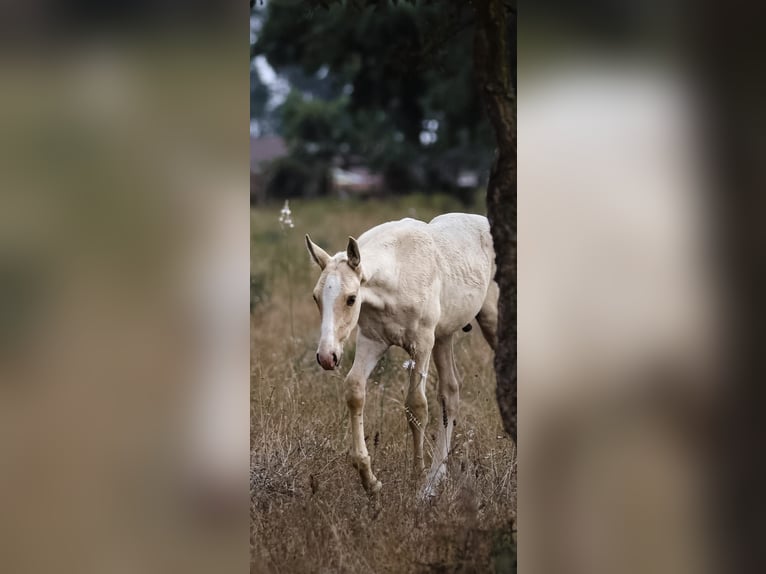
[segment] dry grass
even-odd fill
[[[384,221],[410,215],[427,220],[440,212],[460,210],[459,206],[439,197],[374,203],[296,202],[292,205],[295,228],[283,231],[277,222],[280,206],[252,211],[252,272],[257,300],[251,319],[251,572],[504,572],[515,571],[515,555],[510,526],[516,506],[515,448],[503,434],[494,396],[492,353],[477,329],[459,336],[455,355],[461,379],[461,408],[447,480],[440,494],[427,504],[415,501],[416,483],[412,476],[412,445],[403,405],[406,386],[405,353],[393,348],[370,377],[365,413],[366,433],[374,472],[384,485],[380,495],[368,497],[346,456],[350,440],[342,379],[353,359],[353,345],[347,347],[340,372],[322,372],[314,358],[320,320],[310,294],[319,271],[312,267],[302,241],[305,232],[331,253],[344,247],[346,238]],[[427,449],[441,412],[435,401],[435,369],[428,382],[429,418]]]

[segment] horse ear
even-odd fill
[[[356,269],[362,261],[362,257],[359,253],[359,245],[357,245],[356,240],[352,237],[348,237],[348,246],[346,249],[346,254],[348,257],[348,263],[352,269]]]
[[[322,248],[317,245],[313,243],[308,234],[306,234],[305,239],[307,248],[312,258],[323,271],[327,264],[330,259],[330,257]]]
[[[357,242],[353,237],[349,237],[347,249],[348,264],[354,269],[358,268],[361,260],[359,248]]]

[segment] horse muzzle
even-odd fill
[[[331,351],[329,352],[318,352],[316,355],[317,361],[322,368],[326,370],[333,370],[339,365],[340,359],[340,355],[335,351]]]

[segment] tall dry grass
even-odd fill
[[[427,220],[440,213],[462,209],[449,199],[436,196],[381,202],[345,203],[330,201],[300,201],[292,204],[295,229],[281,229],[278,220],[281,205],[252,211],[252,288],[255,303],[251,320],[251,572],[515,572],[515,552],[510,525],[516,508],[515,448],[503,432],[495,401],[492,353],[477,329],[459,335],[455,353],[461,379],[461,409],[449,464],[449,476],[437,497],[426,503],[416,501],[417,482],[412,475],[412,444],[404,410],[407,374],[402,366],[407,354],[392,348],[370,377],[365,412],[365,427],[373,470],[384,485],[380,495],[368,497],[346,455],[350,440],[342,379],[353,361],[353,343],[349,341],[339,372],[323,372],[314,359],[320,319],[310,293],[319,273],[304,250],[303,235],[307,232],[330,253],[344,248],[346,240],[383,221],[409,216]],[[429,421],[426,445],[428,451],[441,413],[435,399],[436,372],[433,367],[428,381]]]

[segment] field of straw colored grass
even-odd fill
[[[251,210],[251,463],[250,474],[251,572],[298,573],[515,572],[515,549],[511,523],[516,507],[515,446],[503,433],[494,395],[493,355],[477,328],[457,336],[456,359],[461,380],[461,409],[449,465],[449,476],[438,496],[429,502],[418,502],[415,496],[417,484],[412,475],[412,444],[403,405],[406,388],[405,353],[400,349],[389,350],[369,379],[364,426],[374,471],[384,487],[378,496],[368,497],[346,455],[350,439],[342,379],[353,361],[353,341],[348,341],[340,370],[326,373],[315,362],[320,317],[310,294],[319,273],[304,248],[304,233],[331,253],[345,248],[348,235],[357,236],[377,223],[408,216],[428,220],[440,213],[466,210],[451,199],[439,196],[414,196],[383,201],[351,202],[308,200],[291,202],[293,228],[279,226],[280,205]],[[430,440],[440,417],[435,391],[436,373],[432,364],[428,385],[429,417],[426,447],[427,466]],[[483,205],[469,210],[482,214]]]

